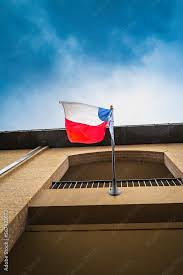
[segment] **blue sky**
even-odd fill
[[[134,124],[161,123],[183,122],[183,113],[182,109],[183,95],[183,22],[182,14],[183,0],[81,0],[75,1],[67,0],[1,0],[0,9],[0,130],[30,129],[64,127],[63,111],[57,102],[61,100],[79,101],[105,107],[113,103],[115,110],[115,125]]]

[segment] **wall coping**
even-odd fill
[[[139,125],[117,126],[115,128],[115,139],[116,145],[148,144],[176,143],[183,143],[183,123],[172,123],[170,124],[159,124]],[[70,143],[67,137],[65,129],[61,128],[56,129],[45,129],[31,130],[9,131],[0,132],[0,150],[17,149],[21,149],[34,148],[38,146],[48,146],[52,148],[75,147],[83,147],[86,145],[75,143]],[[108,129],[107,129],[105,137],[103,141],[97,144],[87,145],[88,146],[106,146],[110,145],[110,135]]]

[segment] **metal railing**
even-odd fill
[[[117,186],[120,187],[150,187],[159,186],[157,187],[166,186],[183,186],[183,181],[179,178],[156,178],[152,179],[131,179],[117,180]],[[86,188],[106,188],[110,187],[112,182],[109,180],[94,180],[86,181],[82,180],[84,181],[63,181],[53,182],[51,187],[49,188],[52,189],[67,189]]]
[[[43,147],[41,146],[39,146],[34,149],[28,152],[24,155],[22,156],[18,159],[13,162],[5,167],[1,169],[0,170],[0,176],[1,176],[6,173],[8,172],[19,165],[26,161],[36,154],[44,150],[47,146]]]

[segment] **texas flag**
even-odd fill
[[[72,142],[89,144],[93,143],[97,143],[103,140],[105,135],[107,125],[111,117],[111,109],[107,109],[94,106],[80,103],[72,102],[61,102],[63,106],[65,114],[65,125],[69,141]]]

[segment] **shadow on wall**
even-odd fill
[[[166,168],[164,164],[157,163],[151,162],[136,161],[126,160],[121,160],[116,162],[116,175],[118,179],[132,179],[161,178],[169,178],[173,176],[167,168]],[[63,176],[62,180],[110,180],[112,176],[111,167],[111,162],[107,161],[102,162],[95,162],[87,164],[83,164],[69,167],[69,168],[65,175]]]

